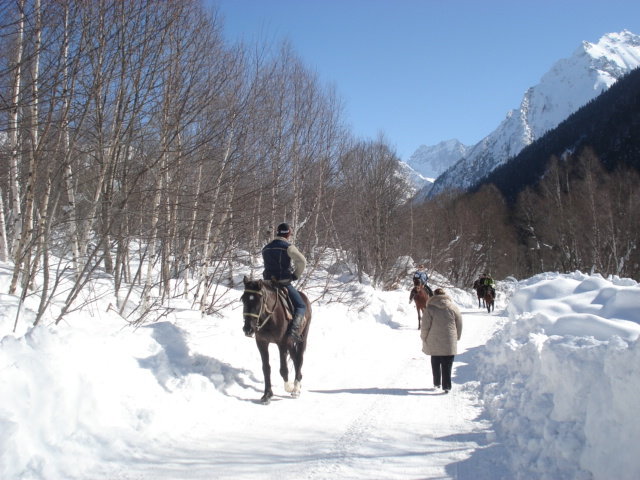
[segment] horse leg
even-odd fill
[[[287,356],[287,340],[278,344],[279,353],[280,361],[280,374],[284,382],[284,387],[286,392],[291,393],[293,389],[293,385],[288,379],[289,369],[288,371]]]
[[[418,329],[421,329],[421,311],[420,307],[416,306],[417,307],[418,323]]]
[[[289,349],[289,353],[294,365],[295,373],[295,379],[291,388],[288,392],[290,392],[293,398],[298,398],[300,394],[301,390],[301,383],[302,375],[301,371],[303,362],[304,345],[300,344],[295,344]]]
[[[494,300],[490,293],[489,292],[485,298],[485,302],[488,313],[492,313],[491,312],[494,306]]]
[[[257,341],[257,344],[262,362],[262,367],[265,385],[264,393],[260,401],[265,405],[270,403],[270,399],[274,396],[273,395],[271,384],[271,377],[270,379],[271,371],[269,361],[268,342],[261,341]]]

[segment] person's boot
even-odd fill
[[[296,314],[289,325],[288,336],[296,342],[302,342],[302,334],[301,330],[303,318],[304,316],[301,314]]]

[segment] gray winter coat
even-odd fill
[[[422,350],[425,354],[433,356],[445,356],[457,354],[457,341],[460,339],[462,331],[462,316],[460,311],[451,298],[445,295],[435,295],[429,299],[422,322],[421,329],[421,337],[423,344]]]

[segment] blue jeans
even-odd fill
[[[301,296],[299,292],[289,283],[286,288],[294,308],[294,312],[293,313],[294,317],[298,314],[303,317],[306,311],[306,305]]]

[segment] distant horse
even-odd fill
[[[490,313],[493,309],[494,311],[495,295],[495,290],[489,286],[485,286],[483,290],[483,300],[486,306],[488,313]]]
[[[280,361],[280,373],[285,383],[285,390],[290,393],[292,397],[297,398],[300,394],[302,375],[301,371],[311,317],[311,304],[304,293],[300,293],[306,305],[305,320],[301,342],[295,342],[287,335],[287,331],[289,322],[283,301],[279,297],[278,288],[268,281],[250,279],[245,276],[243,281],[245,289],[242,296],[244,324],[243,329],[246,336],[251,337],[255,335],[257,345],[261,358],[265,385],[264,394],[261,399],[262,404],[269,404],[273,394],[271,384],[271,368],[269,362],[269,344],[274,343],[278,346]],[[295,380],[292,385],[288,380],[287,353],[292,360],[295,371]]]
[[[476,292],[478,301],[478,308],[485,307],[486,307],[485,298],[484,300],[486,287],[479,278],[478,279],[474,281],[473,288]]]
[[[428,286],[425,288],[421,283],[419,279],[414,279],[414,286],[411,291],[410,296],[410,302],[414,301],[416,307],[418,318],[418,329],[422,328],[421,327],[421,321],[422,315],[426,307],[427,302],[429,297],[433,295]]]

